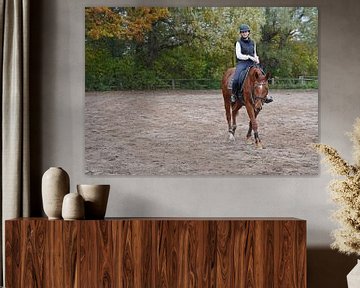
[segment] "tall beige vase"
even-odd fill
[[[78,193],[82,196],[85,202],[85,219],[104,219],[106,212],[107,205],[110,188],[110,185],[85,184],[77,185],[77,189]]]
[[[69,189],[70,181],[69,176],[66,171],[59,167],[51,167],[43,174],[42,181],[42,192],[43,208],[45,213],[49,219],[61,219],[62,209],[62,205],[64,196],[69,193]]]

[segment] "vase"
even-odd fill
[[[359,288],[360,286],[360,260],[357,260],[357,264],[355,266],[349,273],[347,276],[347,280],[348,288]]]
[[[104,219],[106,212],[107,205],[110,188],[110,185],[103,185],[95,184],[97,185],[87,184],[78,184],[77,189],[78,193],[83,197],[85,205],[85,219]]]
[[[69,193],[69,176],[66,171],[59,167],[51,167],[43,174],[42,181],[42,194],[43,208],[45,213],[49,219],[61,219],[62,207],[63,199],[65,195]]]
[[[78,220],[83,219],[85,215],[84,208],[84,200],[80,194],[76,192],[74,193],[70,193],[64,196],[63,200],[62,209],[62,218],[65,220]]]

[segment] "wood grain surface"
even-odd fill
[[[73,221],[53,220],[38,218],[24,218],[5,221],[6,263],[6,287],[84,287],[88,288],[111,287],[152,287],[156,288],[213,287],[260,288],[264,287],[285,288],[306,288],[306,221],[296,219],[268,219],[264,218],[252,219],[237,218],[211,219],[202,218],[196,219],[160,218],[92,220]]]

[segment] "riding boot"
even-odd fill
[[[238,92],[236,83],[233,83],[236,81],[234,80],[232,84],[232,93],[230,99],[230,100],[233,105],[236,101],[238,97],[237,98]]]
[[[237,99],[241,102],[240,103],[244,104],[244,100],[243,95],[242,91],[243,93],[242,89],[237,95]]]
[[[270,95],[268,95],[265,99],[264,103],[265,102],[266,103],[270,103],[274,101],[272,96]]]

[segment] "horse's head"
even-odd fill
[[[253,76],[253,83],[252,100],[254,107],[255,111],[260,111],[265,100],[268,94],[269,89],[268,84],[268,80],[270,76],[269,72],[264,75],[263,74],[260,69],[256,68],[254,71]]]

